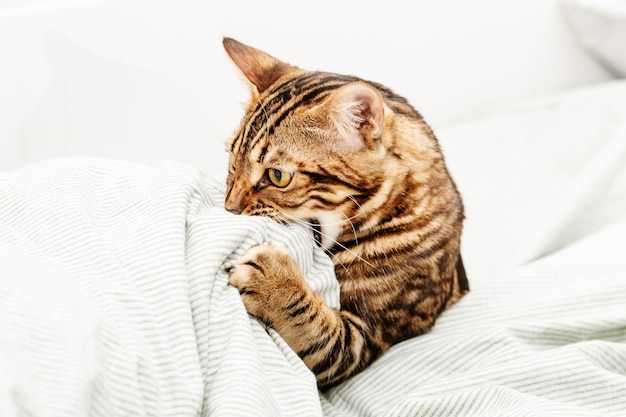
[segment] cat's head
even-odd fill
[[[252,95],[241,124],[227,146],[230,156],[225,206],[227,210],[239,214],[268,216],[280,221],[307,222],[315,232],[316,238],[323,248],[330,249],[343,233],[352,233],[355,226],[367,222],[369,218],[361,206],[385,186],[380,169],[386,152],[380,142],[385,128],[387,108],[379,90],[371,84],[353,77],[329,73],[307,71],[280,61],[266,53],[226,37],[223,42],[226,51],[251,85]]]

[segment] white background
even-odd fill
[[[317,0],[313,2],[232,0],[222,2],[193,0],[171,1],[137,0],[0,0],[0,170],[14,169],[36,160],[69,155],[108,157],[151,163],[172,159],[192,164],[214,177],[224,178],[226,169],[225,143],[237,126],[249,89],[222,49],[221,38],[228,35],[300,67],[352,74],[385,84],[410,100],[435,129],[457,123],[512,101],[610,79],[609,75],[578,46],[556,0],[469,0],[359,1]]]

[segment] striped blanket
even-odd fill
[[[311,285],[331,306],[338,304],[338,289],[329,259],[315,245],[308,231],[276,224],[269,219],[234,216],[224,211],[221,187],[192,168],[174,162],[153,167],[133,163],[93,159],[65,159],[48,161],[0,175],[0,416],[337,416],[567,416],[626,416],[626,122],[620,130],[618,119],[626,120],[626,82],[602,96],[610,99],[612,108],[596,114],[605,120],[595,137],[587,123],[594,114],[573,112],[576,104],[540,103],[541,118],[526,108],[518,116],[505,115],[496,123],[465,128],[455,143],[455,131],[441,132],[454,175],[464,162],[475,164],[456,177],[466,198],[468,218],[464,246],[472,291],[442,315],[431,332],[395,346],[365,371],[325,394],[318,394],[313,376],[279,336],[247,315],[236,290],[227,285],[227,269],[249,246],[269,240],[281,241],[295,256]],[[525,165],[508,163],[504,141],[512,122],[521,129],[540,120],[541,130],[524,133],[524,141],[547,152],[550,138],[562,142],[551,150],[567,159],[545,158],[550,164]],[[485,144],[501,153],[476,165],[467,151]],[[571,135],[556,135],[555,121],[572,126]],[[588,110],[588,94],[573,100]],[[496,199],[485,192],[485,184],[498,193]],[[502,267],[504,256],[510,257],[509,269]],[[474,129],[476,142],[465,140]],[[510,146],[521,143],[513,136]],[[521,148],[510,148],[519,157]]]
[[[268,219],[232,215],[224,211],[221,188],[189,167],[178,164],[166,164],[155,168],[108,160],[68,159],[50,161],[0,176],[0,416],[71,416],[322,415],[314,377],[282,340],[246,314],[236,289],[228,286],[227,268],[250,246],[272,239],[290,248],[314,288],[330,305],[338,305],[338,288],[331,263],[304,230],[278,225]]]

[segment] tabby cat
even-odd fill
[[[321,391],[331,387],[362,370],[394,344],[423,333],[432,327],[438,315],[469,290],[460,254],[460,240],[464,215],[461,198],[448,172],[439,146],[431,129],[408,102],[384,86],[352,76],[307,71],[278,60],[268,54],[226,37],[222,42],[230,57],[251,84],[252,96],[241,124],[227,146],[230,156],[225,208],[235,214],[267,216],[281,222],[299,222],[310,226],[313,237],[332,259],[340,286],[340,310],[330,308],[310,289],[296,263],[286,250],[275,244],[260,245],[250,249],[230,272],[230,284],[238,288],[247,311],[275,329],[314,373]]]

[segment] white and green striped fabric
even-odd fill
[[[191,168],[173,163],[154,168],[134,164],[103,160],[73,159],[46,162],[0,176],[0,416],[73,416],[322,415],[313,375],[278,337],[247,316],[236,289],[228,286],[227,268],[250,246],[271,239],[290,247],[312,284],[329,303],[337,306],[338,290],[330,260],[318,249],[304,230],[279,226],[268,219],[232,215],[223,210],[223,197],[218,187]]]
[[[431,332],[393,347],[367,370],[325,394],[317,393],[313,376],[278,336],[247,316],[236,290],[227,285],[227,268],[250,246],[270,239],[280,241],[293,252],[314,289],[331,305],[337,305],[338,291],[329,259],[316,248],[309,233],[299,228],[280,226],[267,219],[231,215],[224,211],[221,187],[188,166],[172,163],[151,167],[126,162],[92,159],[51,160],[0,176],[0,416],[327,416],[331,417],[498,416],[626,416],[626,81],[608,85],[527,104],[472,124],[438,132],[452,171],[465,199],[468,214],[462,249],[473,291],[442,315]]]

